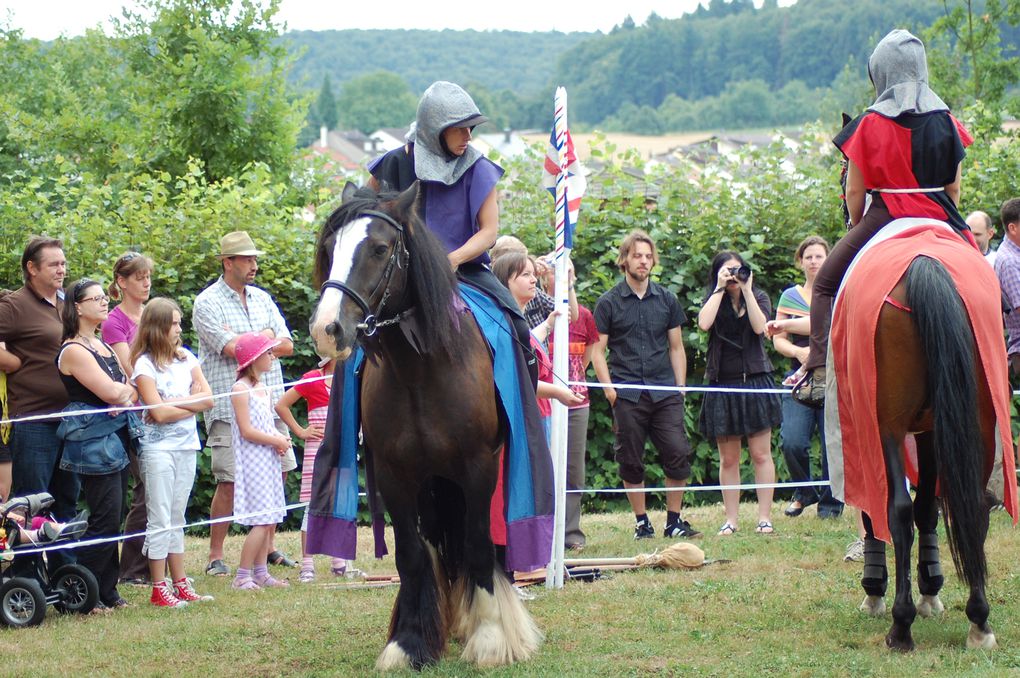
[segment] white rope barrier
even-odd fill
[[[167,404],[175,406],[200,402],[207,399],[220,399],[232,396],[234,391],[230,391],[207,396],[189,398],[159,405],[113,406],[105,408],[85,409],[66,412],[62,411],[7,419],[0,419],[0,425],[14,424],[55,419],[61,419],[80,416],[110,413],[114,414],[127,411],[144,412]],[[332,377],[332,375],[325,375],[283,383],[279,386],[271,386],[264,384],[246,390],[251,391],[266,391],[276,388],[286,388],[309,383],[323,381]]]

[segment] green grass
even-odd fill
[[[458,644],[452,643],[444,660],[424,675],[461,676],[676,676],[1020,676],[1020,572],[1015,532],[1004,512],[994,513],[989,541],[991,621],[1001,649],[988,653],[964,650],[966,592],[955,577],[944,543],[943,560],[948,580],[942,596],[947,611],[940,620],[918,620],[913,629],[918,649],[910,654],[891,653],[883,645],[891,618],[871,619],[856,610],[864,595],[859,586],[860,564],[842,562],[845,546],[855,537],[852,517],[821,522],[811,509],[797,519],[784,518],[777,502],[775,536],[754,535],[754,505],[742,505],[740,532],[730,538],[714,536],[723,519],[721,505],[698,507],[686,515],[706,536],[698,541],[708,558],[733,560],[694,571],[643,570],[611,573],[595,583],[569,582],[560,592],[531,587],[538,597],[527,604],[547,638],[532,662],[482,672],[460,661]],[[204,539],[188,538],[188,564],[199,592],[215,594],[217,600],[180,610],[161,610],[148,605],[148,589],[122,587],[121,593],[134,605],[120,612],[95,617],[61,616],[50,608],[40,628],[0,631],[6,640],[1,675],[192,676],[360,676],[369,674],[384,643],[395,587],[356,590],[332,587],[326,558],[317,558],[318,582],[312,585],[299,585],[292,570],[292,588],[252,593],[230,590],[229,579],[202,575],[207,545]],[[620,513],[583,516],[589,544],[582,557],[629,556],[669,544],[662,537],[634,543],[631,516]],[[361,529],[358,566],[372,572],[395,572],[392,556],[373,561],[368,529]],[[298,533],[285,533],[277,540],[291,555],[298,552]],[[235,567],[242,538],[230,537],[226,562]],[[663,514],[651,514],[657,530],[662,530]]]

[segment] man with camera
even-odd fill
[[[617,264],[625,279],[599,298],[594,315],[599,337],[592,356],[595,371],[613,410],[616,438],[614,446],[621,479],[628,490],[627,496],[636,517],[635,539],[650,538],[655,533],[645,509],[643,453],[646,439],[650,436],[658,452],[666,478],[667,494],[667,515],[664,536],[691,538],[702,534],[680,517],[683,491],[691,474],[691,452],[684,426],[684,395],[673,391],[621,388],[618,393],[612,384],[628,384],[652,386],[684,386],[686,379],[686,360],[681,328],[687,319],[675,295],[649,279],[652,268],[659,263],[655,243],[645,231],[634,230],[621,242]],[[606,348],[610,351],[607,365]]]

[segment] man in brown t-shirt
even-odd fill
[[[66,272],[66,263],[61,240],[34,235],[29,241],[21,259],[25,286],[0,300],[0,341],[4,342],[7,350],[21,361],[21,367],[7,376],[9,412],[15,418],[60,411],[69,401],[55,364],[55,358],[61,342],[62,330],[60,315],[63,304],[63,284]],[[48,490],[55,498],[53,512],[58,519],[67,520],[74,515],[78,492],[78,480],[75,474],[58,470],[62,445],[56,434],[59,421],[54,419],[14,423],[10,445],[12,453],[12,494],[21,495]]]

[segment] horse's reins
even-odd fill
[[[378,320],[390,295],[390,285],[393,273],[398,268],[403,268],[401,261],[407,258],[408,253],[404,243],[404,226],[385,213],[373,210],[362,210],[355,218],[367,217],[378,218],[397,230],[398,237],[383,274],[369,297],[373,296],[381,286],[385,285],[382,297],[375,312],[358,292],[342,281],[331,279],[326,280],[320,289],[320,294],[331,287],[347,295],[361,310],[364,316],[363,321],[356,325],[356,329],[366,337],[372,337],[379,328],[397,324],[410,315],[411,311],[402,311],[390,319]]]

